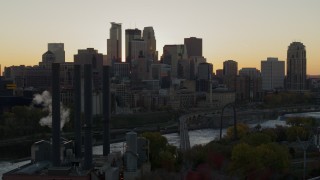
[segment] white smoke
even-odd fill
[[[41,126],[47,126],[51,128],[52,126],[52,98],[51,94],[47,91],[45,91],[41,94],[36,94],[33,99],[33,103],[37,105],[42,105],[43,107],[43,111],[47,111],[49,112],[48,116],[41,118],[39,122]],[[70,118],[69,117],[70,112],[69,109],[65,108],[60,102],[60,114],[61,120],[60,125],[60,129],[62,129],[65,124],[66,123],[68,122]]]

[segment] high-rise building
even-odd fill
[[[165,45],[163,48],[163,53],[161,61],[165,64],[171,65],[171,77],[173,78],[177,78],[178,76],[178,60],[181,59],[187,59],[187,52],[185,46],[186,45]]]
[[[262,85],[262,89],[265,90],[272,90],[282,88],[284,87],[285,66],[285,62],[283,61],[279,61],[278,58],[274,58],[268,57],[267,60],[261,61],[261,69]]]
[[[198,56],[202,57],[202,40],[201,38],[191,37],[190,38],[186,38],[184,39],[184,43],[186,47],[188,53],[188,57],[197,56]]]
[[[255,68],[243,68],[239,70],[239,77],[236,78],[236,96],[238,100],[249,100],[247,99],[254,100],[260,100],[260,98],[262,94],[262,86],[261,75],[260,70],[259,70]]]
[[[130,62],[131,62],[136,59],[141,58],[145,58],[147,53],[147,48],[146,41],[145,41],[142,39],[134,39],[129,42],[130,52],[129,51],[130,57]]]
[[[217,69],[216,72],[216,76],[220,78],[224,77],[223,76],[223,69]]]
[[[146,58],[151,59],[155,62],[158,61],[158,52],[156,50],[156,43],[155,34],[153,28],[153,27],[149,26],[151,27],[145,27],[143,31],[143,38],[146,43],[146,47],[147,49],[146,54]]]
[[[132,50],[131,41],[134,40],[141,40],[141,30],[140,30],[136,28],[137,29],[126,29],[125,32],[125,46],[126,58],[126,62],[131,64],[132,56],[131,52],[132,52],[131,48]]]
[[[197,79],[209,80],[212,76],[213,70],[213,65],[210,63],[201,63],[200,65],[199,63],[198,70],[198,75]]]
[[[42,55],[42,60],[43,61],[39,62],[39,66],[43,68],[51,69],[52,63],[54,63],[56,61],[56,57],[55,56],[53,52],[52,54],[52,52],[48,50],[47,52]]]
[[[74,55],[74,64],[84,65],[87,64],[91,64],[92,66],[93,78],[93,82],[94,88],[98,89],[101,87],[102,81],[102,76],[103,58],[103,54],[97,52],[99,51],[92,48],[88,48],[86,49],[82,49],[78,50],[78,54]]]
[[[149,75],[149,69],[150,71],[148,60],[145,58],[136,58],[138,59],[133,59],[131,63],[131,80],[134,82],[142,82],[140,81],[144,80],[148,79]],[[150,65],[151,67],[151,62]]]
[[[289,45],[287,53],[287,72],[286,85],[288,90],[298,91],[307,89],[306,88],[306,50],[304,45],[300,42],[293,42]]]
[[[178,78],[181,79],[190,79],[190,61],[187,59],[179,59],[178,62]]]
[[[249,79],[255,79],[260,77],[261,75],[260,70],[259,70],[255,68],[243,68],[239,70],[239,75],[242,76],[246,76],[251,78]]]
[[[121,62],[122,58],[122,33],[121,24],[119,23],[111,22],[110,34],[110,38],[108,39],[107,40],[107,59],[108,63],[113,64],[109,62]]]
[[[204,63],[206,62],[206,58],[205,58],[201,56],[191,56],[193,57],[189,57],[190,65],[190,79],[194,79],[192,80],[196,79],[196,78],[198,75],[198,68],[199,64]]]
[[[236,76],[238,73],[238,63],[236,61],[232,60],[226,60],[228,61],[224,61],[223,64],[223,72],[224,76]]]
[[[129,63],[121,62],[119,63],[114,63],[112,67],[113,71],[113,77],[115,77],[121,80],[124,79],[129,79],[130,75],[130,65]]]
[[[65,62],[65,58],[64,43],[48,43],[48,51],[52,52],[55,56],[55,62],[60,63],[61,63]]]

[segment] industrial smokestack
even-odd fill
[[[60,68],[60,64],[58,63],[53,63],[52,66],[52,160],[53,166],[57,167],[60,166],[60,117]]]
[[[110,67],[108,66],[103,66],[103,83],[102,87],[103,93],[103,120],[104,125],[103,142],[103,156],[107,156],[110,152],[110,129],[109,125],[110,119],[110,107],[111,109],[110,102]]]
[[[78,159],[82,157],[81,147],[82,143],[81,136],[81,66],[79,65],[74,65],[74,82],[73,86],[74,90],[74,123],[75,141],[75,157],[78,158]]]
[[[85,64],[84,67],[84,103],[85,123],[84,127],[85,131],[85,136],[84,143],[85,147],[84,164],[84,170],[88,170],[92,168],[92,135],[91,131],[92,121],[92,65],[90,64]]]

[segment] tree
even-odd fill
[[[231,160],[232,160],[232,171],[241,174],[245,176],[249,176],[251,174],[255,174],[258,172],[268,172],[268,171],[281,173],[288,168],[290,163],[289,158],[290,156],[288,150],[279,144],[273,143],[262,144],[256,147],[248,145],[247,143],[240,143],[233,148]]]
[[[302,140],[307,140],[310,135],[311,135],[313,128],[318,126],[318,125],[317,121],[313,118],[309,117],[291,117],[287,119],[286,122],[289,125],[291,125],[291,127],[287,128],[286,134],[288,139],[288,141],[293,142],[291,141],[296,141],[298,137]]]
[[[255,132],[257,133],[252,133],[243,137],[241,140],[246,143],[253,146],[257,146],[263,144],[270,143],[271,141],[271,137],[269,135],[259,132]]]
[[[310,117],[291,117],[286,120],[286,122],[287,124],[293,126],[299,126],[303,127],[310,128],[314,127],[318,125],[317,121],[314,118]]]
[[[240,139],[246,135],[249,131],[249,129],[248,125],[242,123],[238,123],[236,126],[238,135],[238,139],[239,137]],[[225,137],[228,139],[232,139],[234,137],[233,133],[234,135],[234,127],[232,127],[234,126],[230,127],[227,129],[227,133]]]
[[[308,139],[309,135],[309,133],[304,127],[294,126],[290,126],[292,127],[288,127],[286,131],[287,140],[291,142],[296,141],[298,137],[302,140],[304,141]]]
[[[231,157],[232,163],[231,167],[232,171],[238,173],[243,174],[247,174],[260,168],[261,168],[261,164],[259,164],[259,161],[258,161],[256,152],[254,148],[246,143],[240,143],[235,146],[232,151],[232,155]]]
[[[176,166],[178,166],[177,160],[180,158],[177,150],[176,147],[169,145],[167,139],[158,132],[146,132],[142,134],[142,137],[144,137],[149,140],[149,155],[152,169],[163,168],[167,169],[168,171],[172,171],[177,169]]]
[[[261,144],[260,146],[256,147],[256,152],[258,157],[257,157],[262,165],[265,167],[263,168],[269,168],[273,171],[282,171],[288,168],[290,163],[289,161],[289,157],[290,157],[288,149],[278,144],[274,143],[268,143],[266,144]]]

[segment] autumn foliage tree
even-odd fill
[[[247,133],[248,135],[249,130],[249,126],[243,123],[239,123],[236,125],[238,138],[240,139],[246,135]],[[234,126],[232,126],[228,128],[227,131],[226,135],[225,136],[226,139],[232,139],[234,136]]]

